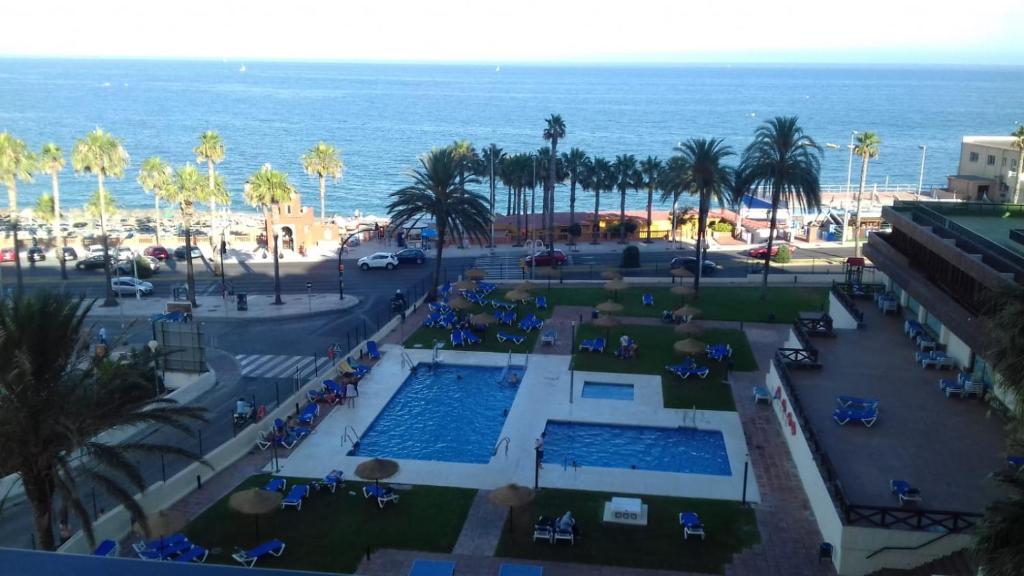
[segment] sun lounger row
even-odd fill
[[[278,539],[274,539],[248,550],[237,550],[231,557],[246,567],[253,567],[258,559],[262,558],[268,555],[281,556],[285,549],[285,543]]]
[[[429,313],[423,322],[423,326],[428,327],[449,328],[456,322],[456,316],[454,312],[450,310],[444,312],[437,311]]]
[[[450,334],[450,339],[453,346],[463,346],[480,344],[483,340],[470,330],[457,328]]]
[[[853,409],[866,409],[877,408],[879,404],[879,400],[850,396],[839,396],[835,399],[840,408]]]
[[[606,345],[606,341],[602,336],[594,339],[583,339],[579,346],[579,350],[599,353],[603,353]]]
[[[686,379],[690,376],[696,376],[702,379],[706,378],[710,371],[708,367],[697,365],[694,359],[687,357],[680,364],[666,365],[665,369],[675,374],[681,378]]]
[[[570,512],[566,512],[566,514],[558,518],[546,516],[541,516],[535,524],[532,540],[535,542],[539,540],[553,544],[557,544],[560,540],[568,543],[573,546],[579,531],[575,519]]]
[[[955,395],[964,398],[968,397],[972,395],[980,399],[984,395],[985,389],[983,382],[973,382],[965,373],[960,372],[955,379],[940,378],[938,382],[939,389],[948,399]]]
[[[497,323],[506,325],[513,326],[517,318],[517,313],[513,310],[497,310],[494,315],[495,319]]]
[[[834,420],[837,424],[842,425],[852,421],[862,423],[864,426],[869,428],[874,425],[878,417],[878,408],[876,403],[875,405],[864,407],[836,408],[832,414]]]
[[[706,354],[709,359],[717,361],[721,361],[732,356],[733,351],[730,344],[711,344],[706,346]]]
[[[544,322],[532,314],[529,314],[519,322],[518,328],[528,332],[535,329],[543,328]]]
[[[503,331],[498,331],[496,336],[498,341],[503,343],[509,341],[517,345],[523,344],[526,339],[526,335],[513,334],[507,333]]]
[[[363,488],[363,492],[364,498],[375,498],[380,509],[383,509],[386,504],[390,502],[398,503],[400,497],[390,488],[377,485],[365,485]]]
[[[919,352],[915,353],[915,361],[922,366],[922,368],[934,367],[938,369],[954,369],[957,365],[956,360],[943,352],[934,350],[927,352]]]
[[[163,538],[137,542],[132,546],[139,558],[149,560],[167,560],[179,562],[204,562],[210,551],[191,542],[182,533]],[[98,547],[95,555],[100,555]]]

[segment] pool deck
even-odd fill
[[[742,499],[743,470],[748,451],[739,415],[735,412],[665,409],[662,400],[660,376],[582,372],[569,373],[569,355],[513,355],[512,364],[527,367],[514,403],[498,439],[509,438],[487,465],[398,459],[401,471],[388,482],[490,489],[512,482],[531,487],[534,483],[534,443],[549,420],[670,427],[689,426],[722,431],[733,475],[723,476],[593,467],[577,468],[547,461],[540,471],[539,484],[544,487],[734,500]],[[335,409],[320,422],[315,431],[283,461],[281,474],[306,477],[322,477],[335,467],[350,474],[366,457],[346,456],[352,446],[345,433],[363,434],[410,374],[397,345],[385,345],[383,358],[361,382],[357,401]],[[582,384],[585,380],[634,384],[635,401],[581,398]],[[444,350],[440,361],[449,364],[504,367],[508,361],[508,354]],[[416,363],[430,363],[432,351],[408,349],[404,352]],[[747,501],[761,501],[757,486],[751,477],[747,487]]]

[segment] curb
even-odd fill
[[[304,309],[300,311],[270,315],[238,316],[226,316],[218,312],[205,313],[210,308],[198,307],[193,311],[193,321],[210,321],[214,320],[234,322],[243,322],[311,317],[348,310],[359,305],[361,301],[359,297],[346,295],[343,303],[339,306],[324,310],[315,310],[311,312]],[[95,305],[89,313],[89,318],[101,318],[106,320],[123,318],[128,319],[148,319],[154,314],[161,313],[157,311],[141,314],[135,312],[122,314],[119,307],[111,308],[104,308],[99,305]]]

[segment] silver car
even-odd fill
[[[149,282],[138,280],[130,276],[122,276],[111,279],[111,287],[114,293],[120,296],[127,296],[136,295],[147,296],[153,294],[153,285]]]

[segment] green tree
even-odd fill
[[[799,125],[797,117],[784,117],[780,116],[767,121],[755,131],[753,142],[745,149],[735,177],[733,201],[739,203],[744,195],[753,191],[759,185],[766,185],[771,191],[770,227],[762,280],[762,299],[767,298],[767,285],[770,263],[770,257],[777,227],[777,214],[780,203],[784,200],[791,206],[798,205],[814,209],[820,208],[820,161],[821,149],[811,137],[807,136]]]
[[[209,129],[200,135],[200,143],[192,150],[196,155],[196,163],[207,163],[208,181],[206,196],[203,200],[210,205],[210,232],[211,242],[214,235],[215,210],[218,201],[226,205],[230,200],[226,190],[222,183],[218,186],[215,173],[215,165],[221,163],[225,157],[225,148],[222,140],[218,132]]]
[[[437,256],[431,293],[435,294],[440,281],[443,250],[449,233],[458,236],[466,235],[472,239],[487,239],[490,216],[484,196],[465,188],[459,173],[460,163],[454,150],[450,147],[433,150],[419,159],[420,167],[410,172],[413,183],[392,193],[388,211],[395,225],[400,227],[408,223],[414,223],[425,217],[433,218],[437,231]],[[464,182],[470,184],[478,183],[475,177],[469,177]]]
[[[58,253],[60,257],[58,259],[61,270],[61,274],[63,281],[68,279],[65,259],[63,257],[62,250],[66,245],[64,232],[61,226],[60,194],[59,189],[59,173],[65,168],[65,160],[62,149],[53,142],[45,144],[42,148],[38,158],[38,165],[40,172],[51,175],[52,212],[55,223],[54,229],[57,236]]]
[[[493,227],[494,223],[496,198],[496,182],[501,176],[503,163],[507,157],[506,153],[499,147],[496,144],[492,143],[483,151],[476,175],[487,178],[489,183],[489,206],[491,213],[490,247],[494,249],[494,244],[495,240]]]
[[[674,245],[676,241],[676,232],[679,225],[678,220],[679,212],[677,207],[680,197],[690,189],[690,169],[684,157],[676,155],[669,158],[659,177],[659,187],[661,191],[660,202],[671,202],[671,227],[670,240]]]
[[[206,196],[208,188],[208,182],[202,175],[194,164],[188,163],[175,171],[168,186],[163,190],[162,195],[170,204],[177,205],[185,232],[186,264],[188,294],[189,300],[193,306],[198,306],[195,296],[195,286],[194,269],[192,255],[192,227],[195,214],[195,204],[202,201]]]
[[[503,178],[514,193],[512,207],[516,217],[515,223],[516,229],[515,245],[520,246],[524,237],[522,225],[523,212],[522,207],[525,190],[531,181],[531,172],[533,168],[533,159],[529,154],[520,153],[510,157],[504,162],[502,167]]]
[[[588,167],[590,159],[584,150],[574,147],[567,153],[562,153],[561,159],[567,173],[570,186],[569,207],[570,211],[569,226],[571,227],[576,223],[575,218],[576,189]]]
[[[174,172],[170,165],[165,162],[158,156],[152,156],[144,161],[139,171],[137,181],[144,190],[154,196],[154,218],[155,240],[156,244],[160,244],[159,232],[161,223],[160,210],[160,199],[174,184],[173,176]]]
[[[612,169],[615,179],[615,186],[620,194],[620,213],[619,226],[620,238],[619,243],[622,244],[626,243],[625,211],[626,193],[628,189],[636,187],[640,177],[635,156],[631,154],[617,155],[612,165]]]
[[[545,120],[545,127],[542,134],[545,141],[550,143],[550,160],[548,164],[544,195],[545,212],[547,216],[546,226],[548,234],[547,244],[549,249],[553,249],[554,241],[554,199],[556,184],[565,178],[558,178],[559,158],[557,148],[558,142],[566,137],[566,125],[560,115],[553,114]]]
[[[119,207],[115,198],[109,193],[102,195],[97,189],[89,198],[84,206],[86,213],[92,218],[97,219],[114,216],[119,211]]]
[[[54,199],[52,195],[47,193],[42,193],[37,199],[36,205],[33,210],[35,217],[49,224],[54,222],[55,217],[54,212]]]
[[[614,184],[614,175],[611,163],[606,159],[602,157],[594,157],[592,161],[583,174],[583,180],[585,187],[594,193],[595,200],[592,225],[592,244],[599,244],[598,239],[600,231],[600,195],[602,191],[611,190]]]
[[[116,362],[95,358],[91,353],[85,321],[91,305],[63,293],[43,292],[16,298],[8,305],[0,306],[0,375],[0,447],[5,455],[0,473],[19,475],[33,516],[36,545],[45,550],[55,550],[54,509],[59,500],[77,517],[86,536],[93,541],[92,520],[82,495],[89,484],[106,493],[143,522],[147,516],[131,494],[146,487],[135,460],[142,454],[166,454],[195,459],[196,455],[180,447],[146,440],[131,440],[115,445],[96,440],[105,430],[152,424],[190,434],[188,422],[203,420],[203,408],[177,405],[173,400],[154,397],[152,362],[138,354]]]
[[[251,176],[246,183],[244,195],[247,203],[262,210],[266,221],[269,222],[269,214],[271,207],[289,201],[295,190],[289,182],[285,173],[274,170],[268,164]],[[279,233],[272,230],[275,285],[275,305],[283,304],[280,293],[279,254],[278,249]]]
[[[1018,153],[1017,167],[1015,171],[1014,190],[1012,200],[1014,204],[1020,203],[1020,185],[1022,177],[1022,173],[1024,173],[1024,125],[1019,125],[1011,135],[1013,137],[1012,146]]]
[[[94,175],[97,179],[99,200],[96,205],[100,208],[101,237],[104,258],[109,260],[109,245],[106,230],[106,215],[103,210],[106,205],[104,198],[106,194],[105,181],[109,178],[121,179],[129,163],[128,153],[116,137],[98,128],[76,141],[71,155],[73,167],[76,173]],[[111,271],[109,266],[105,266],[106,290],[105,306],[117,305],[111,286]]]
[[[321,208],[321,224],[325,223],[326,219],[325,197],[326,189],[326,178],[329,177],[336,181],[343,176],[344,166],[336,147],[321,141],[311,148],[307,152],[301,159],[304,170],[308,175],[318,176]]]
[[[659,188],[659,178],[663,169],[663,163],[656,157],[648,156],[645,160],[641,161],[639,165],[641,184],[647,191],[647,202],[646,206],[647,214],[647,231],[645,243],[651,243],[651,229],[653,226],[652,215],[652,211],[654,192]]]
[[[17,181],[33,182],[33,175],[36,170],[36,157],[29,149],[25,142],[6,132],[1,132],[0,137],[0,181],[6,186],[8,194],[9,211],[13,219],[17,214]]]
[[[876,134],[872,132],[860,132],[856,138],[856,143],[852,153],[862,158],[862,164],[860,178],[860,183],[856,199],[856,213],[854,231],[855,257],[860,257],[861,253],[861,205],[862,195],[866,186],[869,160],[878,156],[879,150],[880,140]]]

